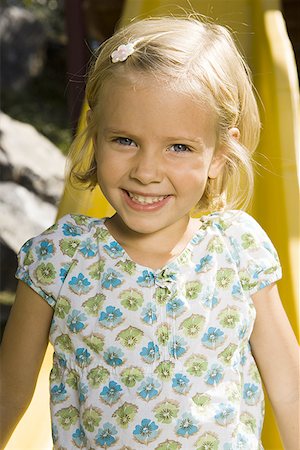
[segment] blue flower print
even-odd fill
[[[22,245],[21,251],[25,253],[26,255],[28,252],[31,248],[33,243],[33,239],[28,240],[23,246]]]
[[[141,384],[137,390],[138,394],[145,400],[150,400],[157,396],[159,392],[159,390],[161,386],[159,382],[158,381],[151,377],[146,377],[146,378]]]
[[[217,385],[222,379],[224,374],[224,370],[222,366],[217,364],[213,364],[210,369],[210,370],[207,371],[204,378],[206,383],[210,385]]]
[[[241,325],[238,330],[238,335],[240,340],[243,340],[245,337],[246,333],[248,329],[248,324],[245,320]]]
[[[124,251],[122,247],[115,241],[108,245],[104,245],[104,249],[108,254],[110,257],[114,259],[119,258],[124,255],[125,252]]]
[[[142,320],[148,324],[151,324],[157,321],[157,317],[156,313],[157,309],[155,304],[149,302],[142,310],[141,317],[142,315]]]
[[[120,309],[113,306],[107,306],[105,312],[103,310],[100,314],[99,321],[101,325],[107,328],[113,328],[117,326],[118,324],[122,322],[123,318],[122,319],[123,314],[120,310]]]
[[[121,277],[123,279],[123,275],[113,269],[109,268],[103,275],[102,282],[102,286],[103,288],[111,290],[121,285],[122,283]]]
[[[255,405],[258,401],[260,398],[260,391],[258,386],[254,384],[247,383],[244,385],[243,392],[243,398],[248,405]]]
[[[176,358],[180,357],[186,352],[187,348],[187,344],[183,337],[179,336],[174,336],[173,339],[173,341],[169,342],[168,347],[169,354],[174,358]]]
[[[173,301],[167,303],[166,308],[168,316],[175,317],[179,316],[182,312],[186,309],[185,304],[181,299],[177,298],[176,298],[172,300]]]
[[[66,236],[72,236],[72,237],[81,235],[81,231],[80,227],[67,223],[65,224],[64,224],[62,228],[63,230],[63,234]]]
[[[144,444],[146,444],[154,440],[158,435],[158,427],[155,422],[150,420],[151,419],[144,419],[141,421],[141,425],[136,425],[133,434],[138,441]]]
[[[153,272],[146,270],[144,270],[142,274],[142,276],[138,277],[137,282],[140,286],[145,287],[152,287],[154,284],[155,277]]]
[[[238,283],[232,286],[232,295],[237,298],[239,299],[242,298],[243,294],[242,289],[242,287],[240,283]]]
[[[107,404],[111,405],[117,402],[121,396],[122,388],[121,386],[114,381],[110,381],[108,386],[104,386],[101,393],[100,392],[100,396]]]
[[[222,426],[226,426],[232,423],[235,419],[236,415],[236,411],[234,407],[230,404],[227,404],[221,403],[214,417],[215,421],[220,425]]]
[[[54,445],[57,442],[58,438],[58,430],[57,426],[52,424],[52,438]]]
[[[78,310],[74,310],[68,315],[67,319],[67,323],[68,327],[72,332],[77,333],[81,331],[85,326],[84,322],[87,320],[87,316],[85,314]]]
[[[104,360],[111,366],[119,366],[123,364],[122,356],[124,356],[124,354],[122,350],[116,347],[110,346],[104,353]]]
[[[141,352],[140,353],[140,354],[145,362],[150,363],[154,362],[156,360],[160,358],[159,350],[158,346],[151,341],[152,342],[149,342],[147,347],[143,347]]]
[[[91,360],[91,356],[87,349],[83,348],[78,348],[75,353],[76,359],[76,361],[81,368],[87,367],[90,364]]]
[[[78,448],[81,448],[86,447],[87,443],[87,439],[83,428],[81,425],[80,428],[75,431],[72,435],[73,441]]]
[[[204,307],[211,309],[215,308],[218,304],[219,304],[220,300],[218,297],[218,292],[216,291],[212,292],[211,289],[206,289],[203,293],[202,297],[201,298],[201,303],[202,303]]]
[[[82,241],[79,247],[79,250],[81,254],[83,254],[84,257],[89,258],[95,256],[97,251],[97,245],[93,242],[91,238],[89,238],[84,241]]]
[[[85,384],[80,382],[78,385],[79,401],[81,405],[86,399],[86,395],[88,392],[88,386]]]
[[[198,423],[194,417],[189,413],[184,413],[181,417],[177,422],[176,428],[176,432],[179,436],[183,436],[188,437],[194,434],[199,430]]]
[[[189,391],[190,387],[190,381],[187,377],[186,375],[180,373],[176,373],[174,378],[172,380],[172,388],[177,392],[181,394],[185,394]]]
[[[59,385],[54,385],[51,390],[50,395],[51,393],[51,400],[53,403],[57,403],[62,402],[67,399],[67,392],[63,383],[62,383],[58,386]]]
[[[200,259],[200,263],[195,266],[195,272],[197,273],[202,272],[206,272],[211,269],[213,257],[210,255],[206,255],[206,256]]]
[[[80,295],[89,292],[91,284],[87,277],[86,279],[83,274],[79,273],[80,274],[76,277],[72,277],[71,281],[68,283],[73,293]]]
[[[64,280],[65,280],[67,276],[69,271],[72,264],[73,263],[67,263],[63,265],[60,270],[60,275],[59,275],[62,282],[64,282]]]
[[[238,433],[237,438],[236,448],[238,449],[245,450],[251,450],[251,448],[253,448],[252,444],[245,435],[240,435],[242,434]]]
[[[54,251],[54,246],[52,241],[44,240],[45,241],[41,241],[35,248],[35,250],[39,260],[45,260],[49,258],[53,255]]]
[[[103,428],[99,429],[96,438],[95,442],[100,446],[105,448],[109,447],[115,443],[117,439],[113,436],[117,435],[117,431],[116,427],[112,424],[107,422],[108,423],[104,423]]]
[[[210,349],[214,349],[216,348],[223,343],[225,339],[223,331],[217,328],[213,327],[209,327],[209,328],[206,333],[205,332],[201,340],[204,346]]]

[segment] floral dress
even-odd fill
[[[17,277],[26,283],[53,307],[54,313],[50,333],[50,341],[54,348],[54,359],[50,379],[50,390],[53,440],[55,449],[104,449],[208,450],[262,449],[260,437],[264,412],[264,401],[260,376],[251,352],[249,341],[255,318],[255,309],[250,295],[281,278],[281,270],[276,251],[265,233],[252,217],[242,211],[226,211],[203,216],[199,221],[199,228],[182,253],[159,270],[152,270],[133,261],[109,232],[104,220],[78,215],[67,215],[42,234],[28,241],[20,250]]]

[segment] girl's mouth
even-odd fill
[[[154,210],[158,209],[163,206],[168,202],[171,197],[170,195],[161,195],[157,196],[143,195],[124,190],[122,190],[124,194],[127,204],[133,208],[133,209],[141,211]]]

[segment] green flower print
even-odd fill
[[[154,372],[156,373],[159,379],[167,381],[168,380],[170,380],[173,374],[174,367],[174,363],[168,360],[169,361],[163,361],[159,363]]]
[[[246,269],[244,270],[239,271],[239,276],[242,287],[244,291],[248,291],[254,288],[255,288],[258,283],[258,281],[257,280],[253,280],[249,272]]]
[[[82,225],[85,226],[88,224],[89,218],[87,216],[76,214],[71,214],[72,219],[74,220],[77,225],[82,226]]]
[[[54,363],[50,373],[50,379],[51,383],[54,382],[55,382],[60,379],[61,375],[61,370],[60,366],[56,363]]]
[[[116,265],[123,271],[127,273],[131,276],[136,272],[136,263],[127,259],[125,260],[127,261],[119,261]]]
[[[56,315],[63,320],[70,311],[71,307],[70,300],[65,297],[61,296],[57,300],[55,309]]]
[[[63,254],[68,256],[72,258],[75,254],[80,243],[80,241],[79,239],[71,238],[60,239],[59,244],[60,248]]]
[[[102,411],[99,408],[91,407],[84,410],[82,416],[83,425],[87,431],[91,432],[95,431],[95,428],[99,426],[102,415]]]
[[[202,289],[202,283],[199,281],[190,281],[185,284],[185,294],[188,300],[193,300],[197,299]]]
[[[265,270],[264,269],[264,274],[269,275],[267,274],[271,274],[277,271],[278,270],[278,266],[274,265],[276,266],[273,266]]]
[[[253,380],[259,383],[261,382],[261,378],[257,367],[256,364],[251,364],[250,368],[249,369],[249,374]]]
[[[164,305],[169,300],[170,296],[169,290],[167,288],[163,287],[158,287],[157,289],[156,287],[155,293],[154,295],[156,300],[159,305]]]
[[[219,448],[219,440],[217,436],[213,433],[209,432],[205,432],[196,442],[196,450],[218,450]]]
[[[80,379],[79,375],[75,370],[71,369],[68,373],[66,379],[66,384],[75,390],[79,389],[78,388],[79,380]]]
[[[30,249],[26,255],[24,259],[24,266],[28,266],[34,262],[34,258],[32,250]]]
[[[185,362],[184,365],[187,369],[187,372],[194,376],[200,377],[207,370],[208,364],[206,357],[202,355],[193,354],[195,355],[191,355]]]
[[[63,351],[67,353],[71,353],[74,352],[74,347],[70,338],[67,334],[62,334],[55,339],[55,345],[57,345]]]
[[[246,426],[249,432],[255,433],[256,425],[256,419],[250,414],[246,412],[243,412],[240,417],[240,421]]]
[[[58,419],[58,423],[66,430],[70,429],[71,425],[75,425],[79,417],[79,412],[75,407],[71,406],[70,407],[59,410],[55,415]]]
[[[135,327],[131,326],[129,326],[129,327],[121,331],[117,336],[116,340],[120,340],[122,344],[126,347],[130,349],[133,349],[141,340],[144,334],[141,330]]]
[[[87,300],[82,305],[85,310],[87,314],[93,317],[98,317],[99,313],[100,310],[106,297],[102,294],[98,294],[92,297],[91,297]]]
[[[178,264],[180,264],[182,266],[189,264],[189,263],[191,259],[191,250],[187,248],[186,250],[182,252],[177,259]]]
[[[103,227],[97,227],[94,232],[93,237],[95,240],[99,242],[99,241],[103,242],[107,241],[107,240],[110,235],[110,234],[107,229],[106,229]]]
[[[221,237],[216,236],[209,241],[207,248],[208,252],[212,253],[214,252],[220,254],[223,252],[224,247],[221,239],[219,238]]]
[[[54,224],[42,233],[44,234],[42,235],[46,235],[51,234],[57,230],[59,225],[56,223]]]
[[[228,400],[232,402],[239,402],[240,396],[241,398],[241,388],[240,384],[233,382],[232,382],[228,384],[225,389],[227,396]]]
[[[249,233],[243,233],[241,237],[242,243],[242,247],[245,249],[253,249],[257,248],[257,244],[253,235]]]
[[[38,282],[43,285],[47,285],[52,283],[55,278],[56,274],[55,266],[51,263],[41,263],[37,268],[35,271],[35,276]]]
[[[138,368],[134,367],[129,367],[121,372],[121,380],[127,388],[128,387],[132,387],[136,385],[136,383],[141,381],[144,377],[142,370]]]
[[[196,393],[192,398],[193,402],[198,406],[196,407],[200,408],[203,412],[211,402],[211,398],[209,395],[201,393]]]
[[[224,309],[218,314],[218,318],[221,324],[226,328],[234,328],[239,321],[240,320],[240,316],[238,308],[234,307],[228,307]]]
[[[157,328],[156,334],[158,338],[158,343],[164,346],[166,346],[168,343],[170,336],[170,332],[169,325],[166,323],[162,323],[158,329]]]
[[[104,260],[100,258],[96,263],[94,263],[87,268],[88,272],[91,278],[96,280],[100,280],[102,272],[104,271],[105,264]]]
[[[133,421],[136,414],[138,410],[137,406],[133,404],[125,402],[122,406],[117,409],[112,415],[112,417],[115,417],[118,424],[123,428],[128,428],[129,423]]]
[[[230,268],[222,268],[217,271],[216,278],[217,287],[221,288],[222,289],[228,289],[231,285],[234,279],[234,270]]]
[[[121,293],[119,297],[121,300],[121,304],[127,309],[131,311],[136,311],[143,303],[143,297],[142,293],[135,289],[131,289],[129,290],[125,290]]]
[[[97,366],[89,371],[87,377],[89,385],[92,388],[97,388],[108,379],[110,373],[107,369],[101,366]]]
[[[180,324],[179,329],[182,329],[184,334],[189,337],[192,338],[197,338],[202,330],[205,323],[205,317],[197,314],[192,314],[191,316],[186,319]]]
[[[157,450],[180,450],[182,447],[182,445],[178,442],[171,440],[168,439],[160,444],[154,449]]]
[[[218,354],[218,357],[224,364],[228,365],[230,364],[235,351],[236,351],[237,347],[237,345],[232,343],[230,343],[222,352]]]
[[[96,334],[91,334],[91,335],[84,338],[83,339],[87,346],[96,353],[98,354],[103,350],[104,342],[104,338],[102,335]]]
[[[154,409],[155,416],[158,421],[162,423],[170,424],[173,420],[175,418],[178,416],[179,408],[178,402],[172,400],[168,400],[158,404]]]

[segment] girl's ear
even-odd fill
[[[209,170],[208,177],[212,179],[217,178],[224,166],[226,162],[226,145],[222,145],[216,152],[214,156],[213,157]],[[240,137],[240,132],[238,128],[233,127],[228,130],[228,133],[230,137],[238,141]]]

